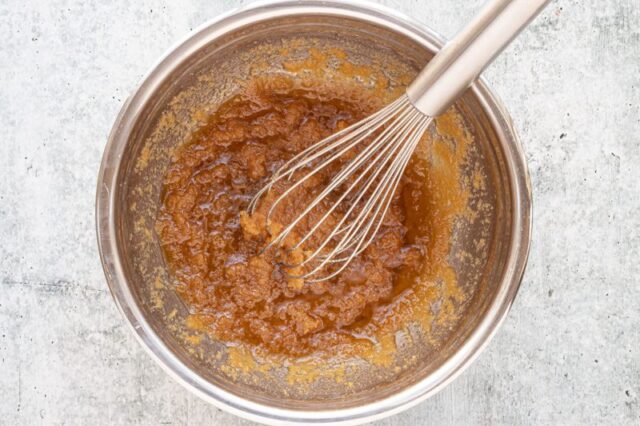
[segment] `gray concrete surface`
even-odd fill
[[[0,424],[186,424],[245,425],[250,424],[201,402],[165,375],[134,341],[108,293],[98,257],[94,228],[94,191],[101,154],[116,113],[141,76],[169,46],[199,24],[235,6],[237,2],[212,0],[160,1],[0,0]],[[529,266],[518,299],[503,327],[474,365],[443,391],[423,404],[378,425],[573,424],[640,424],[640,3],[636,0],[556,0],[536,23],[486,72],[486,78],[504,99],[521,134],[531,169],[535,202],[534,235]],[[481,4],[480,0],[386,1],[387,5],[403,11],[448,36]]]

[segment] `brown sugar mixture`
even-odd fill
[[[360,342],[377,342],[377,332],[391,320],[408,297],[416,294],[421,275],[431,262],[443,262],[449,246],[429,230],[439,224],[420,212],[436,208],[437,196],[429,198],[424,162],[412,160],[374,242],[338,276],[320,283],[310,283],[291,277],[274,251],[261,252],[275,232],[266,227],[265,214],[279,191],[278,187],[263,200],[252,217],[245,211],[252,197],[283,162],[310,145],[371,113],[381,106],[381,100],[346,85],[301,86],[284,76],[255,81],[220,106],[201,129],[175,153],[165,178],[162,203],[156,225],[167,263],[177,282],[177,291],[191,312],[190,321],[194,327],[209,330],[218,340],[245,345],[264,353],[294,357],[348,350]],[[270,226],[289,222],[295,207],[309,203],[313,190],[295,193],[283,207],[276,210]],[[330,177],[330,169],[309,184],[319,186]],[[440,216],[449,221],[443,206]]]

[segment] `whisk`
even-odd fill
[[[490,0],[469,24],[460,31],[428,64],[418,75],[401,97],[370,116],[312,145],[289,160],[273,174],[269,181],[254,197],[249,205],[248,212],[253,215],[262,196],[273,188],[276,183],[283,180],[291,184],[272,202],[266,218],[268,224],[276,207],[296,190],[305,190],[304,183],[323,170],[342,161],[344,164],[308,205],[273,237],[265,249],[281,246],[287,237],[294,235],[298,240],[286,247],[289,252],[304,247],[303,259],[287,266],[304,272],[292,276],[311,282],[323,281],[339,275],[354,258],[364,251],[375,239],[408,163],[414,150],[435,117],[441,115],[471,84],[487,66],[547,4],[550,0]],[[315,222],[308,224],[311,212],[331,196],[335,198]],[[293,230],[305,223],[306,228],[293,235]],[[312,247],[305,246],[314,236],[317,243]],[[353,158],[346,157],[357,148],[361,148]],[[322,230],[325,223],[330,223],[330,231]]]

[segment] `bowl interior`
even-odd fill
[[[470,295],[458,308],[462,314],[457,322],[440,330],[435,340],[406,342],[399,345],[399,356],[393,365],[378,366],[350,361],[348,378],[323,377],[304,383],[289,381],[285,367],[264,372],[250,370],[251,359],[230,369],[228,349],[208,336],[197,336],[185,324],[187,309],[173,291],[171,278],[166,270],[154,226],[164,175],[174,149],[188,139],[188,135],[202,124],[205,117],[252,76],[283,71],[283,57],[306,57],[312,48],[322,51],[338,48],[354,63],[381,68],[389,79],[391,88],[407,84],[406,76],[415,74],[432,56],[437,43],[421,41],[375,23],[351,17],[318,14],[270,18],[237,28],[190,47],[193,52],[176,64],[140,110],[130,131],[117,174],[113,207],[116,241],[127,283],[138,307],[155,333],[178,360],[205,381],[245,399],[280,408],[302,410],[340,409],[358,406],[391,396],[428,378],[457,353],[484,317],[501,288],[509,254],[512,228],[512,185],[503,146],[481,99],[471,90],[455,105],[474,141],[462,174],[470,179],[478,170],[486,178],[482,188],[468,187],[475,218],[460,218],[455,228],[449,258],[461,287]],[[441,379],[433,378],[433,387]]]

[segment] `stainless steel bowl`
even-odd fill
[[[183,322],[178,320],[186,311],[171,289],[153,227],[162,178],[175,144],[199,124],[197,111],[213,110],[251,70],[256,60],[269,68],[272,51],[260,46],[289,38],[316,40],[344,47],[364,62],[378,53],[417,72],[442,44],[442,39],[433,32],[390,9],[363,2],[325,1],[281,1],[255,4],[207,23],[170,51],[145,78],[120,111],[107,144],[98,178],[96,209],[98,241],[105,274],[114,299],[142,345],[172,377],[206,401],[245,418],[270,424],[297,423],[361,423],[378,419],[406,409],[435,394],[465,369],[487,344],[505,316],[517,292],[528,254],[531,220],[531,190],[525,160],[508,114],[483,81],[477,81],[457,104],[477,142],[479,159],[483,161],[489,188],[485,201],[492,204],[483,229],[469,228],[459,236],[457,250],[471,245],[475,233],[486,232],[489,240],[479,266],[457,265],[456,274],[476,291],[460,323],[445,336],[436,351],[417,353],[420,360],[406,373],[386,376],[373,384],[365,373],[353,392],[343,394],[334,388],[287,389],[281,377],[268,377],[261,381],[232,380],[219,372],[218,360],[209,356],[224,350],[224,346],[214,340],[196,348],[188,347]]]

